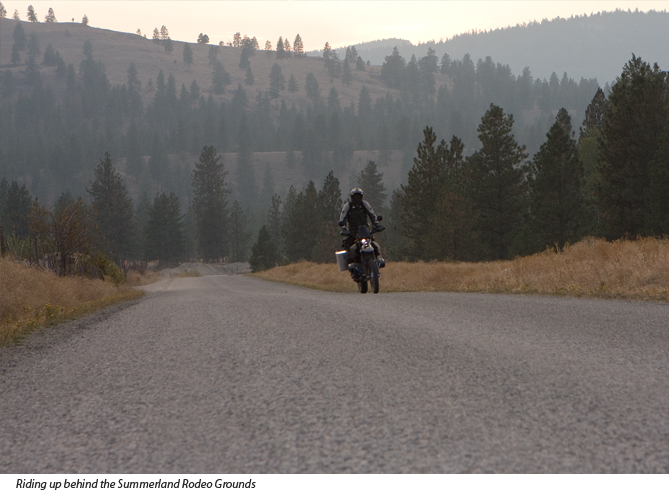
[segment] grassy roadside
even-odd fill
[[[24,266],[5,258],[0,260],[0,347],[16,342],[28,332],[38,327],[49,326],[93,312],[122,301],[137,299],[143,295],[144,291],[125,286],[116,286],[109,282],[81,277],[59,277],[46,270]]]
[[[669,302],[669,240],[648,238],[631,241],[622,240],[611,242],[588,237],[558,253],[549,251],[509,261],[482,262],[478,263],[448,262],[425,263],[391,262],[382,271],[381,292],[402,292],[435,291],[534,294],[660,301]],[[347,272],[339,272],[334,264],[320,264],[301,262],[253,274],[266,280],[337,292],[358,292]]]

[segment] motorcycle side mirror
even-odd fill
[[[379,222],[383,220],[383,216],[379,215],[377,217],[377,221],[379,221]]]

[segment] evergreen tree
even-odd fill
[[[145,230],[145,260],[159,260],[159,267],[175,266],[183,259],[186,253],[186,242],[184,233],[183,218],[181,211],[179,198],[171,191],[169,195],[163,193],[157,194],[148,212],[148,218]]]
[[[645,221],[654,214],[648,213],[648,191],[651,186],[649,167],[657,156],[660,139],[669,115],[667,100],[667,84],[664,74],[655,63],[654,67],[634,56],[625,66],[621,75],[612,89],[599,143],[599,170],[601,177],[601,184],[598,194],[606,236],[611,239],[627,236],[647,235],[652,232]]]
[[[308,73],[306,76],[305,85],[305,89],[307,93],[307,97],[314,101],[320,98],[320,93],[319,84],[313,73]]]
[[[28,40],[28,51],[27,55],[30,57],[36,57],[40,55],[39,43],[37,37],[36,33],[31,33]]]
[[[45,17],[45,22],[50,23],[56,23],[57,21],[53,8],[49,8],[48,13]]]
[[[278,194],[274,194],[271,199],[270,207],[267,214],[267,228],[276,247],[280,256],[282,254],[283,242],[281,230],[282,222],[282,205],[281,198]]]
[[[209,48],[208,53],[208,62],[209,66],[212,66],[218,59],[219,50],[219,46],[215,45],[211,45]]]
[[[257,240],[252,247],[252,254],[249,260],[250,265],[253,272],[256,272],[269,269],[275,267],[279,261],[279,255],[275,244],[265,224],[260,229]]]
[[[139,197],[135,213],[136,228],[137,228],[135,245],[136,251],[136,257],[139,259],[145,259],[146,238],[145,236],[149,217],[149,213],[152,207],[152,204],[146,191],[142,191]]]
[[[209,38],[207,34],[200,33],[198,36],[197,41],[198,44],[202,44],[205,45],[209,43]]]
[[[22,51],[26,48],[28,40],[23,27],[21,23],[17,23],[13,31],[13,35],[14,45],[18,51]]]
[[[108,251],[115,256],[117,261],[121,261],[131,255],[135,235],[134,214],[133,202],[127,194],[127,190],[120,174],[113,166],[109,153],[107,152],[94,171],[94,179],[86,190],[91,198],[91,206],[95,220],[105,241],[108,245]]]
[[[546,136],[547,140],[535,155],[531,164],[532,175],[529,177],[531,226],[534,232],[540,237],[541,247],[557,245],[560,250],[568,243],[576,242],[583,234],[585,219],[584,201],[582,189],[583,179],[583,167],[580,161],[576,142],[573,138],[571,120],[568,112],[563,107],[558,113],[555,123]]]
[[[7,14],[7,11],[1,1],[0,4],[0,18],[6,18]]]
[[[89,23],[89,19],[87,15],[84,15],[82,18],[82,23],[84,26],[88,26]]]
[[[244,83],[245,81],[245,85],[249,86],[253,86],[255,80],[254,75],[251,69],[250,64],[246,69],[245,78]]]
[[[279,37],[279,39],[276,46],[276,58],[278,59],[282,59],[286,56],[282,37]]]
[[[3,210],[0,214],[0,220],[4,226],[5,236],[12,234],[19,238],[23,238],[28,237],[30,233],[29,226],[29,217],[32,207],[33,201],[25,185],[20,186],[16,181],[12,181],[6,189]]]
[[[304,47],[303,42],[299,34],[297,34],[294,41],[293,46],[293,50],[298,59],[304,56]]]
[[[356,61],[356,71],[366,71],[364,60],[359,55]]]
[[[446,179],[446,163],[447,145],[443,139],[437,146],[437,138],[431,127],[425,127],[424,132],[424,141],[418,146],[417,157],[413,161],[413,168],[409,171],[407,185],[401,187],[402,191],[401,195],[403,218],[401,222],[405,233],[410,242],[408,253],[411,258],[418,259],[430,259],[435,256],[426,253],[427,246],[425,242],[432,232],[431,222],[433,214],[440,199],[443,191]]]
[[[227,173],[220,157],[213,146],[204,146],[191,176],[194,195],[192,205],[196,223],[196,233],[198,252],[205,261],[216,261],[224,257],[228,252],[228,246],[226,236],[229,220],[227,205],[228,190],[226,180]]]
[[[387,196],[385,193],[386,189],[382,181],[383,177],[383,174],[378,172],[376,163],[373,161],[369,161],[366,167],[358,173],[357,177],[358,186],[364,191],[364,198],[374,209],[378,214],[378,210],[382,210]]]
[[[246,261],[248,249],[248,245],[251,237],[251,233],[248,229],[248,223],[247,218],[239,202],[234,200],[230,213],[229,239],[231,262],[241,262]]]
[[[471,184],[473,199],[478,218],[476,227],[481,235],[482,242],[487,248],[492,259],[505,259],[509,257],[509,249],[522,220],[527,204],[527,187],[526,174],[529,168],[523,163],[527,157],[524,146],[519,146],[511,132],[513,127],[513,116],[504,114],[502,108],[491,104],[477,129],[482,148],[469,158]]]
[[[247,115],[244,113],[241,118],[239,128],[238,136],[239,150],[237,160],[236,178],[237,182],[237,192],[239,197],[248,205],[255,199],[256,193],[256,185],[254,171],[252,164],[253,153],[251,131],[248,121]]]
[[[282,227],[282,233],[285,244],[286,257],[291,261],[310,260],[320,233],[320,218],[318,214],[317,200],[318,195],[314,182],[310,181],[306,189],[298,194],[293,193],[292,200],[290,189],[284,208],[284,223]]]
[[[293,73],[291,73],[288,83],[288,91],[292,93],[299,91],[299,87]]]
[[[185,43],[187,44],[184,44],[183,53],[183,61],[189,66],[193,64],[193,52],[189,44]]]
[[[32,23],[37,23],[39,22],[36,14],[34,9],[32,5],[29,5],[28,8],[27,12],[27,16],[28,20]]]
[[[342,81],[345,85],[350,86],[353,80],[352,74],[348,60],[344,60],[343,68]]]
[[[285,90],[285,78],[282,73],[281,66],[277,63],[275,63],[272,68],[269,77],[270,81],[269,94],[270,98],[276,100],[279,96],[281,91]]]
[[[648,208],[645,221],[647,232],[656,236],[665,236],[669,235],[669,119],[667,119],[665,126],[658,139],[658,143],[655,156],[649,166],[649,179],[650,187],[648,193]]]
[[[231,79],[230,75],[224,68],[223,64],[218,61],[213,64],[214,67],[212,76],[213,92],[218,95],[225,93],[225,87],[231,83]]]

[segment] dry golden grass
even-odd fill
[[[381,292],[428,291],[546,294],[585,297],[620,298],[639,300],[669,301],[669,240],[648,238],[631,241],[624,240],[612,242],[588,238],[557,253],[549,251],[509,261],[470,263],[408,263],[404,262],[390,263],[382,271]],[[339,272],[335,264],[319,264],[301,262],[255,274],[264,279],[335,292],[358,292],[347,272]]]
[[[0,347],[19,339],[27,332],[39,326],[49,326],[105,307],[121,301],[139,298],[145,292],[124,287],[118,287],[109,282],[81,277],[59,277],[46,270],[24,266],[5,258],[0,260]]]
[[[147,271],[143,273],[133,270],[128,270],[126,277],[126,284],[130,286],[141,286],[151,284],[156,282],[160,280],[161,276],[156,273],[152,271]]]

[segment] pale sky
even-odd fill
[[[211,43],[230,41],[235,32],[257,37],[262,47],[268,38],[274,47],[279,36],[293,40],[299,32],[307,50],[321,49],[327,40],[333,48],[386,38],[403,38],[415,43],[444,39],[472,29],[487,30],[531,21],[621,9],[658,10],[669,10],[669,0],[642,1],[626,0],[573,1],[533,0],[518,1],[500,0],[441,0],[423,1],[341,0],[331,1],[321,0],[223,1],[219,0],[197,1],[146,0],[132,1],[14,1],[2,1],[10,18],[17,9],[22,20],[27,20],[27,7],[32,4],[41,22],[52,7],[59,22],[79,21],[87,14],[90,26],[124,32],[135,33],[138,28],[150,38],[154,28],[166,25],[173,40],[195,42],[199,33],[208,34]]]

